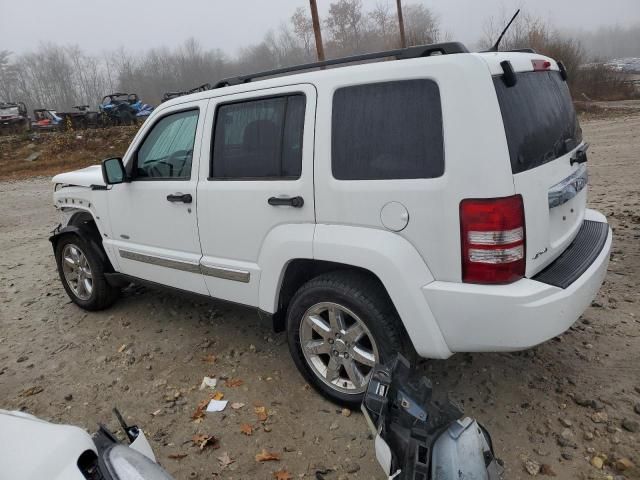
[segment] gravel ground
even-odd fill
[[[24,410],[51,421],[76,424],[94,432],[98,421],[116,428],[110,409],[115,405],[146,430],[160,462],[178,478],[269,479],[276,470],[288,470],[293,478],[315,478],[317,470],[330,471],[324,478],[383,479],[373,454],[372,442],[361,414],[341,411],[308,388],[291,362],[283,334],[275,334],[250,310],[215,302],[204,303],[142,288],[129,288],[118,303],[106,312],[86,313],[70,303],[60,284],[47,236],[56,221],[48,179],[40,179],[1,183],[0,256],[0,408]],[[590,146],[589,161],[591,190],[590,205],[606,213],[615,232],[614,248],[606,282],[592,306],[568,332],[532,350],[510,354],[466,354],[421,365],[438,389],[446,390],[491,430],[498,456],[504,460],[508,479],[528,478],[527,467],[541,475],[556,474],[558,478],[640,478],[635,466],[622,471],[621,458],[640,465],[640,230],[640,114],[586,122],[583,127]],[[204,375],[217,376],[224,398],[245,406],[208,415],[198,424],[190,418],[206,394],[198,389]],[[201,450],[191,443],[195,434],[215,435],[220,447]],[[263,449],[279,454],[280,461],[258,463],[254,457]],[[255,407],[266,407],[267,421],[259,421]]]

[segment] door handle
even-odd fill
[[[192,203],[192,195],[190,194],[174,193],[176,194],[170,194],[166,197],[168,201],[174,203],[178,202],[187,203],[187,204]]]
[[[298,195],[294,197],[270,197],[268,200],[269,205],[276,206],[291,206],[295,208],[301,208],[304,204],[304,199]]]

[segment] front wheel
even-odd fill
[[[398,316],[382,286],[373,278],[359,272],[340,271],[324,274],[309,281],[299,289],[290,303],[287,314],[287,331],[289,348],[296,366],[313,387],[334,402],[356,408],[361,402],[375,363],[384,363],[402,351],[402,341],[403,333]]]
[[[62,237],[56,244],[55,255],[59,274],[65,290],[72,301],[85,310],[101,310],[109,307],[116,301],[118,294],[118,289],[108,284],[104,275],[104,264],[100,258],[81,237],[74,234]]]

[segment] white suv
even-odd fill
[[[347,404],[359,403],[373,365],[400,350],[429,358],[446,358],[457,352],[505,351],[529,348],[565,331],[591,303],[606,274],[612,236],[604,215],[586,208],[587,193],[586,148],[566,84],[566,72],[561,63],[532,52],[469,53],[461,44],[447,43],[330,61],[321,66],[389,57],[397,59],[291,74],[316,64],[225,80],[210,90],[176,98],[160,105],[139,131],[123,159],[108,159],[99,165],[55,176],[54,200],[64,219],[51,238],[62,282],[73,302],[90,311],[105,308],[116,300],[118,288],[131,282],[145,282],[255,307],[280,330],[286,329],[292,358],[307,380],[330,399]]]

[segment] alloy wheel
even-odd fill
[[[379,359],[378,348],[371,333],[363,321],[352,311],[341,305],[329,302],[324,302],[313,305],[305,312],[300,327],[300,342],[305,359],[317,377],[331,388],[347,394],[359,394],[365,391],[374,365]]]
[[[85,253],[76,245],[72,244],[68,244],[64,246],[62,253],[62,268],[65,280],[67,284],[75,296],[82,300],[89,300],[93,291],[93,278],[91,269]]]

